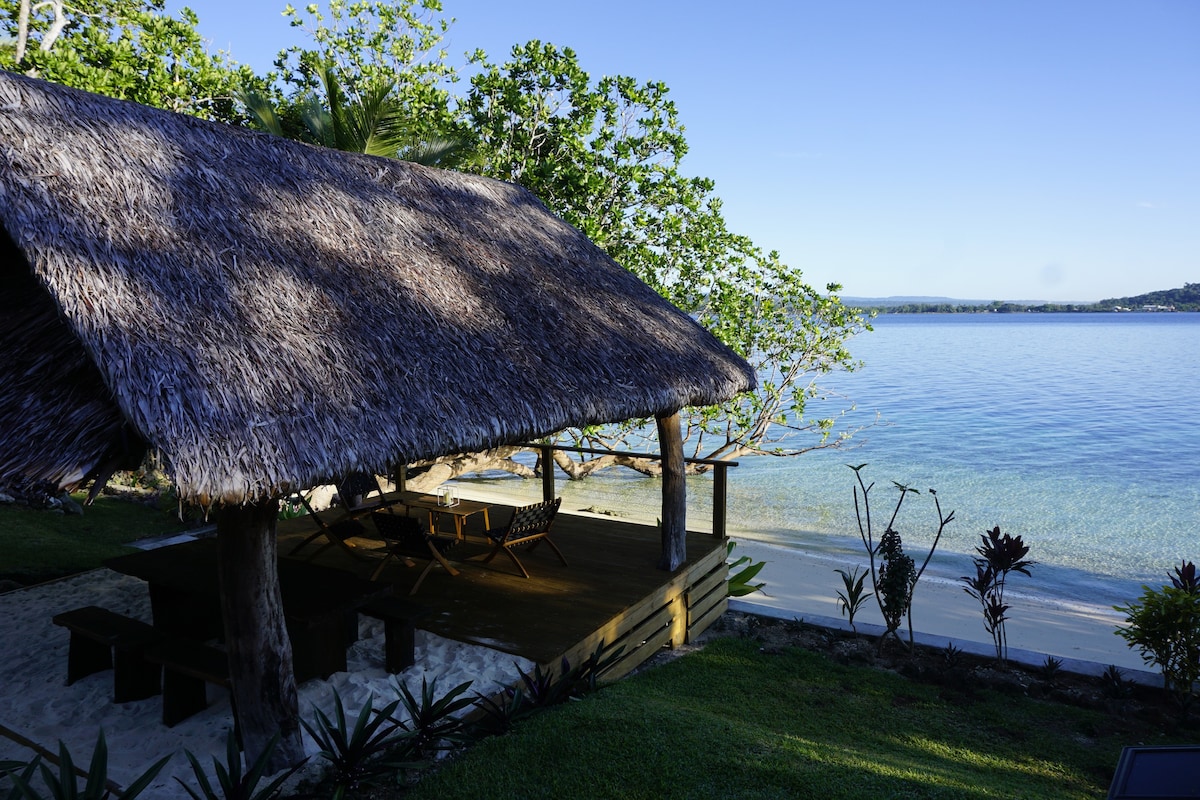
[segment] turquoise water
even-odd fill
[[[871,496],[876,523],[886,521],[898,495],[891,481],[936,490],[944,512],[955,511],[928,576],[951,581],[966,573],[980,533],[995,526],[1023,537],[1037,563],[1027,588],[1042,597],[1107,605],[1133,599],[1141,582],[1162,583],[1166,572],[1183,558],[1200,561],[1200,362],[1194,357],[1200,343],[1200,314],[1018,315],[888,315],[875,320],[875,330],[855,338],[850,350],[866,364],[858,373],[828,375],[824,385],[856,404],[843,420],[852,427],[880,421],[855,437],[853,450],[815,452],[793,459],[745,458],[730,473],[730,526],[746,536],[809,551],[848,566],[862,560],[852,500],[853,473],[845,465],[867,463],[863,474],[876,484]],[[560,483],[569,503],[654,518],[658,501],[656,480],[613,474],[580,485]],[[922,554],[938,524],[930,495],[908,497],[897,523],[910,554]],[[710,513],[711,479],[698,477],[690,485],[691,526],[699,528]],[[843,399],[826,404],[831,414],[848,406]]]

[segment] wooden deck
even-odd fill
[[[686,563],[673,574],[657,569],[659,538],[657,528],[591,515],[560,513],[554,522],[553,538],[570,564],[564,567],[548,547],[518,553],[532,577],[526,580],[503,554],[486,564],[476,560],[490,550],[482,538],[482,520],[478,515],[467,520],[466,539],[449,556],[460,573],[456,578],[436,565],[413,598],[434,611],[418,627],[451,639],[478,644],[527,658],[545,667],[557,666],[564,655],[572,665],[580,662],[602,645],[623,648],[620,658],[604,675],[607,680],[620,677],[663,648],[686,643],[708,627],[727,608],[725,542],[709,534],[688,532]],[[366,538],[350,540],[364,555],[356,559],[338,547],[326,547],[316,559],[367,577],[379,563],[378,541]],[[427,562],[418,560],[415,568],[393,560],[379,578],[395,585],[396,594],[406,595]],[[313,530],[311,519],[300,518],[279,523],[280,553],[285,553]],[[492,527],[505,525],[511,508],[492,506]],[[298,552],[297,557],[311,556],[323,539]]]

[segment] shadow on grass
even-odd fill
[[[716,639],[702,650],[609,687],[596,695],[535,717],[507,736],[483,742],[403,796],[411,798],[612,797],[862,798],[867,797],[962,798],[1090,798],[1103,796],[1129,731],[1114,729],[1102,711],[1081,709],[1009,694],[981,690],[965,705],[961,697],[943,698],[937,686],[913,683],[888,671],[840,665],[818,654],[792,648],[768,655],[749,639]],[[1153,731],[1143,731],[1141,740],[1169,741]]]

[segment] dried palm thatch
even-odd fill
[[[315,484],[354,469],[385,470],[393,464],[527,440],[569,427],[643,417],[729,398],[755,384],[749,366],[519,187],[483,178],[324,150],[0,72],[0,477],[18,474],[75,486],[116,456],[148,446],[160,451],[183,498],[202,503],[251,501]]]

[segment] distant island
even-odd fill
[[[932,297],[844,298],[846,304],[881,314],[951,313],[1061,313],[1132,312],[1185,312],[1200,311],[1200,283],[1185,283],[1182,288],[1156,291],[1131,297],[1105,299],[1094,303],[1047,303],[1036,301],[979,301]]]

